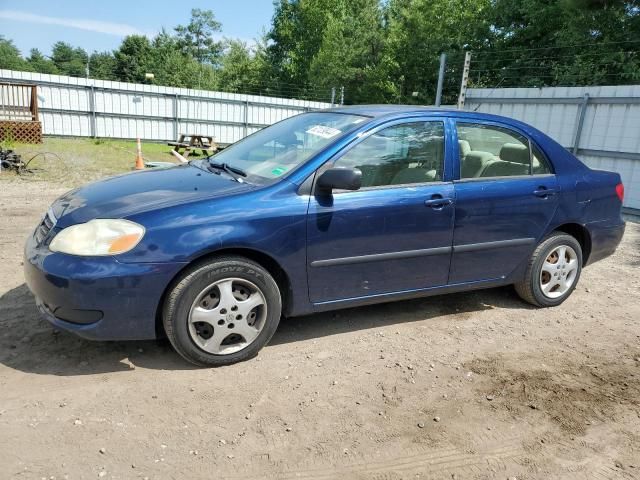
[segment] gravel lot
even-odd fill
[[[640,478],[640,225],[630,223],[618,254],[586,269],[574,295],[558,309],[536,310],[521,302],[510,288],[450,295],[284,320],[270,345],[251,361],[218,369],[194,369],[173,352],[167,342],[92,343],[55,330],[40,318],[22,277],[22,244],[52,200],[65,191],[52,183],[15,180],[1,181],[0,236],[0,478],[121,478],[182,478],[383,479],[418,478],[471,479]]]

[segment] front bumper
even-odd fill
[[[120,263],[113,257],[81,257],[51,252],[47,246],[39,245],[33,235],[26,242],[24,257],[24,272],[27,285],[36,298],[36,303],[46,319],[58,328],[73,332],[84,338],[98,340],[133,340],[152,339],[156,337],[156,317],[161,298],[168,284],[185,264],[181,263]]]

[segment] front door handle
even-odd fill
[[[452,205],[452,199],[450,198],[444,198],[440,196],[437,196],[439,197],[429,199],[424,202],[425,206],[427,206],[436,209],[440,209],[448,205]]]
[[[558,191],[558,190],[553,188],[539,187],[538,189],[533,191],[534,195],[542,198],[546,198],[549,196],[554,195],[559,192]]]

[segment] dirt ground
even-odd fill
[[[51,183],[15,180],[0,182],[0,478],[237,479],[407,479],[411,478],[462,479],[640,479],[640,225],[629,223],[624,241],[617,254],[586,269],[575,293],[558,309],[537,310],[521,302],[510,287],[423,299],[284,320],[270,345],[249,362],[216,369],[194,369],[173,352],[167,342],[93,343],[55,330],[39,316],[24,282],[21,265],[24,240],[61,189]]]

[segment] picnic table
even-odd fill
[[[174,147],[174,151],[186,158],[195,150],[201,150],[203,155],[212,154],[216,152],[218,148],[213,136],[209,135],[193,134],[181,134],[177,142],[168,142],[168,145]],[[184,154],[179,150],[184,149]]]

